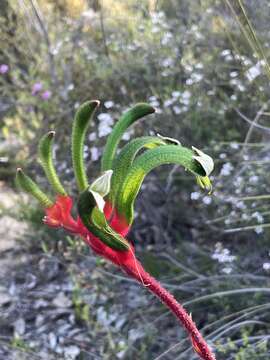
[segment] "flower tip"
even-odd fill
[[[96,104],[97,107],[100,106],[100,101],[96,99],[95,100],[91,100],[91,104],[92,103]]]
[[[49,131],[47,135],[49,135],[47,136],[53,138],[55,136],[56,132],[54,131]]]
[[[17,180],[19,178],[21,178],[25,175],[23,169],[20,167],[19,166],[16,170],[16,176]]]

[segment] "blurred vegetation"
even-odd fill
[[[268,1],[176,0],[57,0],[2,0],[0,6],[0,64],[8,65],[8,71],[0,73],[0,178],[13,187],[13,176],[17,164],[22,164],[29,169],[42,186],[46,188],[43,175],[35,160],[38,139],[49,129],[57,129],[55,152],[59,173],[72,193],[74,181],[70,168],[70,133],[73,116],[79,104],[86,100],[96,98],[101,100],[101,105],[90,131],[85,153],[90,178],[95,176],[105,137],[121,112],[139,101],[150,102],[156,109],[156,114],[143,121],[123,139],[123,143],[134,134],[159,133],[179,139],[184,144],[193,145],[204,150],[215,158],[214,193],[210,195],[202,193],[186,174],[174,168],[164,168],[149,175],[137,205],[137,219],[132,235],[138,249],[148,250],[142,257],[147,268],[175,290],[175,296],[186,301],[199,325],[218,349],[218,359],[269,359],[269,319],[267,315],[270,262],[269,253],[269,228],[270,224],[269,193],[269,89],[269,25],[270,7]],[[181,354],[184,342],[183,335],[169,318],[160,323],[169,333],[161,337],[153,323],[157,315],[162,317],[164,310],[154,303],[154,308],[147,314],[148,330],[131,346],[121,343],[110,349],[113,339],[105,340],[104,359],[124,351],[125,359],[153,359],[168,348],[173,347],[169,353],[155,359],[194,359],[188,349]],[[24,203],[22,210],[13,216],[28,221],[41,239],[38,244],[33,240],[31,245],[57,256],[59,250],[55,244],[55,233],[40,229],[40,215],[34,203]],[[85,299],[85,291],[76,280],[72,298],[77,320],[92,330],[92,311]],[[78,250],[70,239],[63,238],[63,247],[75,262]],[[12,346],[25,347],[23,339],[13,339]],[[109,288],[111,279],[105,277],[101,280],[105,289]],[[129,330],[136,325],[129,323]]]

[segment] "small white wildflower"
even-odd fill
[[[190,196],[191,200],[198,200],[200,197],[200,193],[198,192],[192,192]]]
[[[88,152],[89,148],[85,145],[83,147],[83,157],[85,160],[88,156]]]
[[[164,67],[172,67],[174,63],[174,62],[172,58],[167,58],[165,59],[161,62],[161,65]]]
[[[108,109],[112,108],[114,106],[114,102],[110,100],[108,102],[107,100],[104,104],[104,106]]]
[[[235,205],[236,207],[236,208],[244,210],[242,209],[246,209],[246,205],[245,204],[243,201],[237,201]]]
[[[220,263],[231,263],[236,260],[236,256],[230,254],[230,250],[225,248],[224,249],[222,245],[219,241],[215,246],[215,250],[213,254],[212,255],[212,259],[216,260]]]
[[[194,82],[196,83],[201,81],[203,78],[203,74],[196,73],[192,73],[191,78],[193,81]]]
[[[160,104],[158,100],[153,100],[148,103],[151,105],[151,106],[156,108],[160,106]]]
[[[245,221],[249,220],[249,216],[245,213],[244,213],[241,215],[241,219]]]
[[[173,110],[175,114],[180,114],[182,112],[180,107],[176,105],[174,107],[173,105]]]
[[[258,183],[259,177],[256,175],[252,175],[249,179],[249,181],[250,183],[255,185],[256,184]]]
[[[223,176],[229,176],[231,173],[233,169],[233,168],[232,164],[228,162],[228,163],[223,164],[222,169],[221,167],[220,175]]]
[[[173,104],[175,100],[173,99],[168,99],[164,101],[164,107],[168,107],[172,105]]]
[[[162,113],[162,109],[158,107],[155,108],[155,113],[157,114],[161,114]]]
[[[203,69],[203,67],[204,67],[202,63],[197,63],[195,66],[196,69]]]
[[[225,159],[227,156],[227,154],[225,153],[221,153],[219,156],[220,159]]]
[[[178,98],[181,94],[181,92],[179,91],[174,91],[173,90],[172,95],[174,98]]]
[[[173,36],[171,32],[167,31],[168,32],[165,32],[161,40],[161,44],[163,45],[167,45],[169,43]]]
[[[74,88],[74,84],[72,83],[68,85],[67,89],[68,91],[72,91]]]
[[[131,129],[132,130],[127,131],[123,134],[122,139],[126,141],[130,140],[130,138],[133,134],[135,132]]]
[[[89,141],[93,141],[96,140],[97,137],[95,132],[91,132],[93,133],[90,133],[88,137]]]
[[[230,274],[232,272],[232,268],[230,267],[224,267],[222,270],[222,272],[226,274]]]
[[[221,52],[221,56],[225,57],[226,56],[231,54],[231,50],[230,49],[226,49]]]
[[[111,127],[105,124],[100,124],[98,128],[98,133],[99,137],[103,137],[109,135],[111,133],[112,129]]]
[[[263,264],[263,268],[265,271],[269,271],[270,269],[270,262],[266,262],[264,263]]]
[[[189,77],[186,81],[186,85],[190,85],[189,86],[193,84],[195,82],[190,78]]]
[[[182,94],[182,99],[189,99],[191,96],[191,92],[187,90],[185,90]]]
[[[238,143],[233,142],[229,144],[231,145],[230,146],[231,148],[236,150],[239,149],[239,144]]]
[[[251,217],[256,219],[258,223],[263,223],[264,221],[264,219],[262,215],[257,211],[255,212],[251,215]]]
[[[191,65],[187,64],[183,64],[184,67],[187,72],[192,72],[193,71],[193,67]]]
[[[233,56],[232,55],[228,55],[225,57],[225,61],[228,62],[232,61],[233,60]]]
[[[258,63],[247,70],[245,74],[248,80],[251,82],[257,77],[261,74],[261,65],[259,61]]]
[[[238,176],[233,183],[235,187],[239,188],[239,187],[242,183],[243,182],[243,178],[240,176]]]
[[[204,196],[202,200],[205,205],[207,205],[211,204],[212,200],[213,199],[209,196]]]
[[[185,105],[189,105],[190,102],[191,92],[187,90],[186,90],[182,93],[181,98],[181,102]]]
[[[91,157],[92,161],[96,161],[98,160],[100,156],[100,152],[98,148],[96,147],[91,147],[90,150]]]
[[[257,234],[259,234],[263,233],[263,228],[260,226],[256,226],[254,230]]]
[[[98,120],[104,124],[109,125],[113,125],[113,119],[110,114],[104,113],[100,113],[102,114],[99,114],[97,118],[98,118]]]

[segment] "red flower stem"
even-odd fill
[[[144,269],[138,261],[138,272],[131,274],[127,269],[128,274],[133,276],[133,277],[147,288],[161,300],[170,310],[177,318],[180,322],[185,328],[190,336],[192,343],[194,349],[202,359],[207,360],[216,360],[215,356],[199,331],[196,326],[192,319],[188,314],[181,304],[177,302],[175,298],[167,290],[163,288],[159,282],[148,273]]]

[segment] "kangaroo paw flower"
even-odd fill
[[[197,328],[191,317],[176,299],[151,276],[147,273],[136,257],[134,247],[126,237],[133,223],[135,202],[145,176],[156,167],[165,164],[180,164],[188,171],[194,174],[200,186],[210,192],[212,187],[209,177],[214,167],[213,159],[195,147],[191,149],[183,146],[178,140],[160,135],[140,137],[132,140],[117,153],[117,148],[122,136],[129,126],[141,118],[156,111],[149,105],[142,103],[136,105],[122,116],[116,124],[107,141],[101,162],[101,175],[89,184],[83,157],[83,149],[86,132],[99,101],[95,100],[82,104],[76,112],[72,130],[72,142],[71,153],[74,173],[79,193],[78,199],[75,204],[64,188],[58,176],[53,162],[52,149],[55,132],[51,131],[43,136],[39,144],[38,152],[39,160],[47,178],[55,193],[54,202],[40,189],[38,185],[19,168],[17,171],[16,182],[25,191],[33,195],[43,207],[45,214],[43,222],[50,227],[57,228],[63,228],[69,232],[81,236],[84,240],[97,255],[103,257],[122,269],[125,273],[136,280],[159,298],[171,311],[185,328],[188,333],[195,351],[202,360],[215,360],[215,356]],[[77,209],[78,216],[73,215]]]

